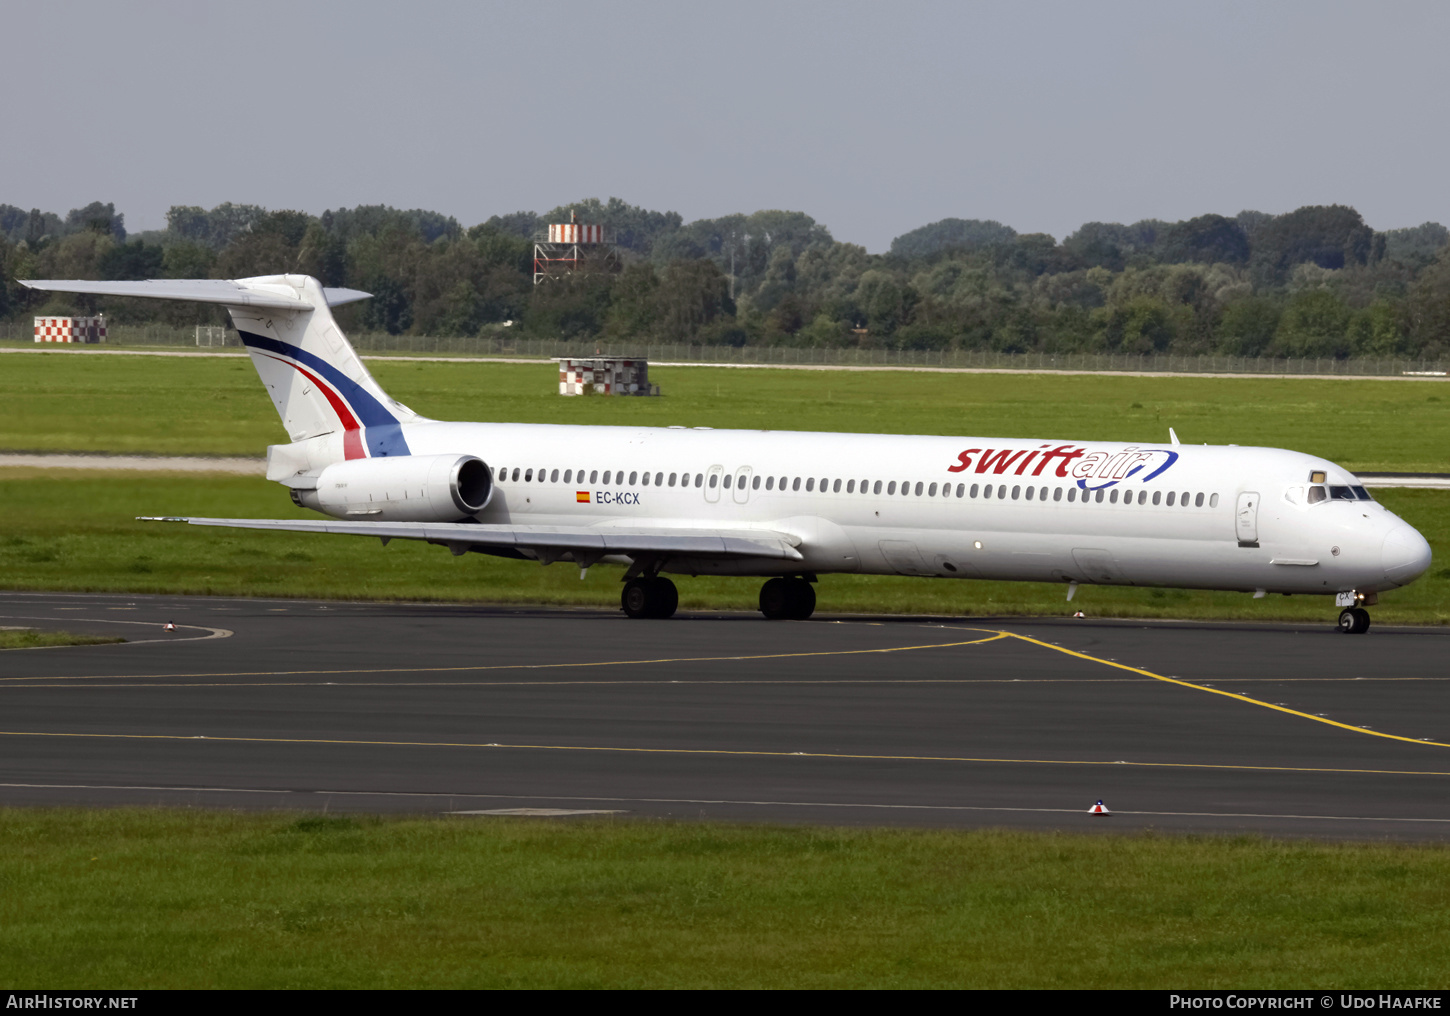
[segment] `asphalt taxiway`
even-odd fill
[[[1450,629],[1376,626],[1366,637],[1336,634],[1328,611],[1322,625],[822,616],[809,622],[768,622],[749,614],[685,613],[669,621],[632,621],[609,611],[201,598],[0,593],[0,624],[124,635],[128,644],[0,652],[0,805],[160,805],[424,812],[616,812],[634,815],[879,825],[1187,830],[1346,838],[1450,839]],[[1113,811],[1108,819],[1086,814],[1099,798]]]

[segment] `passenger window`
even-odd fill
[[[629,481],[628,485],[633,486],[637,484],[638,475],[637,471],[632,471],[629,475]]]
[[[1026,500],[1033,500],[1035,492],[1033,487],[1028,486],[1025,491],[1025,496]]]
[[[641,474],[641,479],[642,485],[646,486],[650,485],[650,475],[647,471]]]
[[[516,482],[520,480],[521,472],[521,468],[515,467],[512,474],[512,480]]]
[[[915,496],[922,496],[923,492],[923,483],[919,481],[915,485]]]
[[[838,478],[833,481],[832,490],[833,493],[840,493],[842,484],[842,480]]]
[[[855,488],[856,482],[853,478],[847,482],[847,488],[846,492],[850,494],[855,492]]]
[[[550,482],[558,482],[559,480],[560,471],[557,469],[551,470]]]
[[[1315,485],[1308,488],[1308,495],[1307,499],[1309,504],[1315,504],[1327,500],[1328,496],[1326,489],[1324,487]]]
[[[882,481],[875,481],[872,489],[872,493],[877,495],[881,494],[882,490]]]
[[[1109,493],[1109,504],[1117,504],[1119,497],[1119,491],[1114,487]]]
[[[591,485],[597,482],[598,478],[598,470],[591,470],[589,477],[589,482]],[[582,469],[581,471],[581,481],[582,479]]]
[[[965,491],[965,485],[959,483],[956,488],[956,497],[959,499],[963,498]]]
[[[767,491],[774,490],[774,477],[772,476],[766,478],[766,482],[765,487]]]
[[[815,481],[813,477],[806,479],[806,483],[805,488],[807,492],[812,492],[814,488]]]
[[[1210,507],[1215,508],[1218,506],[1219,496],[1216,492],[1210,495]]]
[[[997,492],[997,499],[1005,499],[1007,495],[1007,487],[1004,485],[999,485]]]
[[[1148,493],[1146,490],[1140,490],[1138,494],[1137,501],[1138,505],[1145,505]]]
[[[697,473],[694,480],[694,486],[699,489],[703,484],[703,480],[704,474]]]
[[[1204,503],[1204,494],[1200,492],[1196,494],[1194,504],[1195,507],[1202,507]]]
[[[602,480],[602,484],[606,486],[610,485],[610,479],[613,472],[606,470],[603,474]]]
[[[1076,501],[1077,487],[1070,487],[1068,490],[1067,498],[1070,503]]]
[[[1020,491],[1020,486],[1013,486],[1011,493],[1012,500],[1018,500]]]
[[[993,496],[993,486],[989,484],[983,487],[982,495],[984,499],[991,499]]]
[[[751,487],[754,491],[760,489],[761,483],[761,476],[757,474],[752,479]]]
[[[1156,506],[1160,504],[1162,492],[1155,490],[1152,495],[1152,504]]]
[[[1182,492],[1180,499],[1180,507],[1189,507],[1190,492]]]
[[[712,473],[709,478],[709,487],[712,489],[717,486],[717,482],[719,478],[717,475]]]
[[[887,495],[893,495],[896,493],[896,489],[897,485],[896,481],[890,481],[887,487]]]
[[[797,477],[792,480],[792,491],[799,491],[801,484],[801,478]]]
[[[1104,499],[1104,491],[1100,489],[1096,491],[1094,499],[1095,503],[1102,503]]]
[[[533,476],[533,469],[529,467],[526,471],[524,475],[524,482],[532,482]]]
[[[658,486],[662,484],[664,478],[664,474],[662,472],[658,472],[655,474],[654,485]]]
[[[938,484],[934,482],[930,484],[927,492],[928,496],[935,497],[938,489]]]
[[[979,487],[977,484],[973,484],[969,490],[969,497],[975,499],[978,495],[979,491]]]
[[[673,473],[669,474],[668,483],[669,487],[674,487],[676,484],[677,474],[672,472]]]
[[[1053,498],[1054,502],[1060,502],[1062,498],[1062,488],[1054,488],[1053,494]]]
[[[1170,507],[1175,505],[1175,492],[1169,491],[1166,497],[1166,505]]]
[[[566,484],[571,482],[573,472],[572,469],[564,470],[563,481]]]
[[[732,484],[732,478],[730,474],[726,473],[723,477],[723,486],[728,490]],[[714,478],[712,475],[711,482],[711,486],[714,487]]]

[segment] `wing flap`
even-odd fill
[[[769,530],[717,530],[638,527],[553,527],[450,523],[384,522],[355,522],[324,520],[282,520],[179,517],[142,517],[141,521],[170,521],[202,526],[367,536],[390,539],[412,539],[452,545],[563,551],[584,551],[593,555],[616,554],[661,554],[715,557],[763,557],[802,561],[794,536]]]

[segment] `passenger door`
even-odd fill
[[[1257,513],[1260,495],[1256,492],[1241,492],[1238,497],[1235,520],[1237,539],[1240,547],[1254,547],[1258,546],[1257,527]]]
[[[722,465],[715,465],[710,467],[705,477],[704,496],[707,503],[715,503],[719,501],[721,496],[722,478],[724,470]]]

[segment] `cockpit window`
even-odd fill
[[[1356,498],[1352,489],[1348,486],[1331,485],[1329,488],[1330,498],[1334,500],[1355,500]]]
[[[1374,500],[1364,486],[1354,486],[1352,489],[1359,500],[1368,501]]]
[[[1308,488],[1308,495],[1307,499],[1309,504],[1314,504],[1328,499],[1328,493],[1324,486],[1314,485]]]

